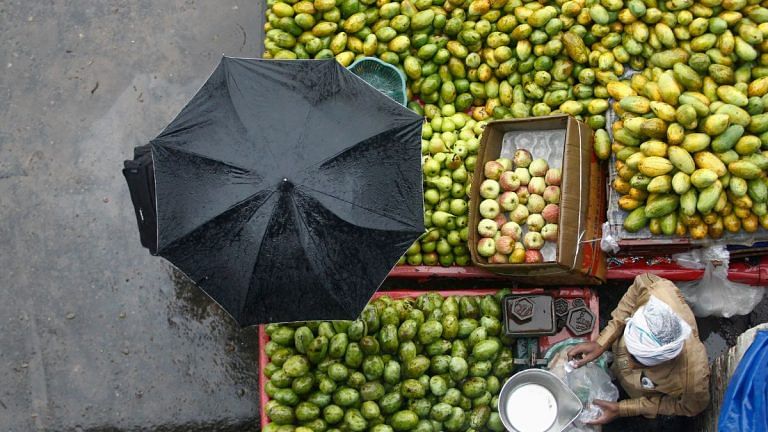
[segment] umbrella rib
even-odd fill
[[[185,233],[179,236],[172,241],[168,243],[166,247],[158,250],[158,254],[166,250],[182,239],[198,230],[205,225],[212,221],[208,220],[196,226]],[[261,190],[253,194],[232,205],[215,217],[220,217],[235,209],[242,204],[252,199],[264,190]],[[276,191],[270,191],[268,195],[264,199],[261,205],[260,205],[252,210],[251,217],[264,205],[275,192]]]
[[[307,233],[311,232],[302,214],[299,210],[299,207],[295,200],[295,197],[291,193],[291,202],[296,213],[296,218],[300,221]],[[344,302],[337,296],[334,294],[333,290],[328,290],[328,292],[338,304],[342,305],[342,308],[346,309],[348,305]],[[307,236],[316,248],[318,247],[311,235]],[[314,267],[312,260],[309,260],[311,265]],[[305,237],[301,236],[303,238]]]
[[[165,149],[169,149],[192,156],[218,164],[219,164],[240,170],[246,172],[253,172],[246,168],[227,162],[219,160],[213,159],[210,157],[178,146],[173,144],[168,143],[164,143],[159,140],[152,140],[150,144],[154,144],[159,147]]]
[[[246,127],[238,110],[232,99],[232,94],[230,86],[230,81],[235,86],[240,93],[242,93],[237,82],[231,74],[228,63],[224,62],[225,76],[226,74],[225,85],[226,89],[229,96],[228,100],[231,105],[239,123],[248,131],[250,136],[250,128]],[[266,148],[272,158],[273,162],[277,160],[269,145],[265,145]],[[264,139],[265,143],[268,140]]]
[[[377,210],[370,209],[353,202],[334,196],[313,188],[309,186],[303,185],[297,185],[297,187],[305,188],[312,191],[346,203],[358,208],[388,219],[413,228],[416,229],[416,227],[414,227],[408,223],[401,220],[391,215],[376,211]],[[393,232],[410,232],[403,230],[387,230]]]

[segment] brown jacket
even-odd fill
[[[601,333],[597,341],[603,347],[611,347],[615,357],[612,369],[620,384],[631,398],[619,402],[619,412],[622,417],[641,415],[651,418],[661,415],[672,415],[695,416],[704,410],[709,402],[709,367],[705,348],[699,339],[698,331],[694,316],[677,287],[670,281],[651,274],[644,274],[637,277],[624,295],[617,307],[612,313],[612,319]],[[648,301],[652,294],[665,303],[691,326],[692,334],[686,341],[682,352],[677,358],[653,367],[645,367],[636,363],[636,368],[632,368],[623,336],[625,322],[637,309]],[[644,377],[650,379],[655,388],[644,388],[640,381]]]

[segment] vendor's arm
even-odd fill
[[[647,280],[642,280],[645,276],[641,275],[636,277],[634,282],[628,289],[615,309],[611,314],[612,318],[601,332],[596,342],[606,349],[610,348],[614,341],[622,335],[625,325],[625,320],[631,316],[637,309],[637,304],[640,294],[646,289]]]
[[[695,416],[702,412],[707,406],[709,402],[709,391],[703,391],[696,393],[684,394],[680,397],[675,397],[667,395],[646,397],[634,399],[623,400],[619,402],[619,416],[626,417],[641,415],[650,418],[654,418],[658,415],[677,416]]]
[[[665,395],[661,394],[642,398],[619,401],[619,415],[623,417],[641,415],[652,418],[659,415],[695,416],[704,410],[709,403],[710,398],[709,387],[709,369],[706,356],[706,352],[701,344],[696,341],[698,345],[688,350],[688,355],[686,359],[685,376],[682,395],[678,396]]]

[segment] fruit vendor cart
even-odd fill
[[[492,1],[440,2],[426,0],[383,2],[348,0],[336,2],[268,2],[265,12],[265,59],[334,58],[346,67],[362,57],[375,57],[405,74],[407,106],[425,117],[422,138],[426,235],[415,243],[388,274],[391,280],[427,288],[505,286],[530,287],[594,286],[588,292],[612,289],[647,271],[679,283],[700,280],[705,271],[680,267],[670,255],[704,245],[731,245],[729,281],[763,287],[768,279],[768,258],[764,257],[768,211],[768,44],[768,8],[753,2],[668,2],[663,5],[641,1],[561,2]],[[522,144],[527,137],[507,135],[528,130],[531,124],[552,122],[552,115],[567,114],[560,154]],[[621,252],[604,255],[599,240],[615,234]],[[568,271],[553,278],[550,273],[555,266]],[[482,295],[485,290],[453,293]],[[546,348],[547,337],[537,341]]]

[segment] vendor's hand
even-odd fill
[[[577,345],[571,348],[567,353],[569,359],[576,359],[575,366],[577,368],[582,366],[598,358],[606,350],[601,345],[595,342],[585,342]]]
[[[602,415],[598,418],[592,421],[584,422],[587,424],[596,425],[600,425],[607,424],[619,417],[619,404],[616,402],[607,401],[595,399],[591,402],[602,409]]]

